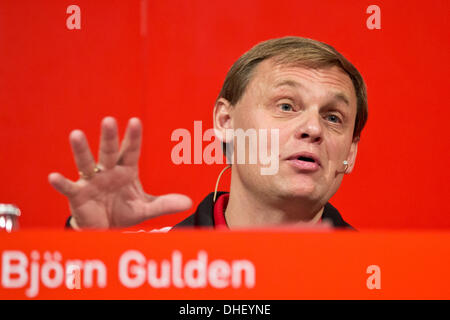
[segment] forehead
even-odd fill
[[[343,94],[351,104],[356,102],[356,93],[352,82],[347,73],[337,66],[332,66],[320,68],[310,68],[306,66],[299,65],[277,64],[272,59],[268,59],[261,62],[255,69],[248,86],[248,90],[256,90],[262,93],[268,93],[288,87],[301,89],[303,91],[317,91],[324,95],[333,94]]]

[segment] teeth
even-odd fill
[[[298,158],[298,160],[310,162],[315,162],[315,160],[311,158],[301,156],[301,157]]]

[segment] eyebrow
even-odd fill
[[[350,105],[349,101],[347,97],[344,93],[340,92],[336,93],[335,93],[333,97],[333,100],[339,100],[343,102],[348,106]]]
[[[302,87],[303,86],[299,83],[295,81],[291,80],[285,80],[276,84],[275,87],[276,88],[283,86],[288,86],[296,88],[298,87]]]
[[[302,84],[292,80],[285,80],[276,84],[275,87],[276,88],[283,86],[287,86],[295,88],[302,87],[304,86]],[[333,100],[341,101],[347,105],[348,107],[350,104],[349,100],[347,97],[344,93],[340,92],[336,92],[333,96]]]

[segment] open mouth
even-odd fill
[[[303,171],[308,171],[313,172],[319,170],[321,166],[320,160],[318,156],[310,152],[300,152],[298,153],[293,155],[286,159],[290,160],[291,165]]]

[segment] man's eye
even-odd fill
[[[283,111],[292,111],[294,110],[292,106],[293,105],[291,105],[287,103],[283,103],[279,105],[280,109]]]
[[[328,120],[335,123],[341,123],[341,119],[338,116],[334,115],[329,115],[326,117],[327,119]]]

